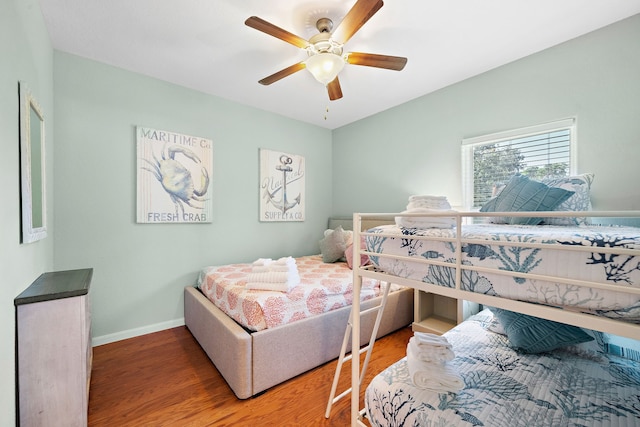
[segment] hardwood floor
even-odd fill
[[[346,397],[334,405],[329,420],[324,415],[337,362],[335,360],[272,388],[254,398],[238,400],[187,328],[183,326],[143,336],[95,347],[89,401],[89,427],[106,426],[252,426],[348,426],[350,422],[350,397]],[[365,384],[377,373],[405,355],[408,341],[413,332],[408,327],[380,339],[375,344]],[[350,386],[350,362],[342,367],[343,374],[338,389],[338,394]]]

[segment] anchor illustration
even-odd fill
[[[276,170],[282,171],[282,185],[276,188],[271,192],[267,189],[265,189],[265,195],[273,205],[276,208],[284,213],[299,204],[301,200],[301,193],[291,202],[287,201],[287,173],[292,172],[293,168],[290,166],[294,159],[284,154],[280,156],[279,160],[281,164],[275,167]],[[275,195],[282,189],[282,196],[279,201],[274,199]],[[290,182],[296,181],[294,180]]]

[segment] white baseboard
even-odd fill
[[[173,320],[154,324],[138,328],[123,331],[92,338],[92,347],[110,343],[147,334],[185,325],[185,319],[183,318]]]

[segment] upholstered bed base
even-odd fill
[[[186,325],[239,399],[245,399],[338,357],[346,328],[350,306],[274,328],[252,333],[248,332],[211,303],[199,290],[188,285],[184,291],[184,308]],[[385,311],[378,333],[380,337],[410,324],[413,319],[413,289],[404,289],[389,294]],[[361,344],[366,344],[371,334],[375,318],[375,311],[362,317]],[[380,303],[380,297],[361,303],[362,310]]]

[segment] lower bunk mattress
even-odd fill
[[[372,426],[489,426],[495,427],[568,426],[640,426],[640,362],[600,352],[596,341],[537,354],[526,354],[510,348],[507,336],[492,331],[495,325],[492,312],[486,309],[444,334],[453,347],[455,358],[449,363],[464,380],[465,388],[457,393],[431,391],[416,387],[411,380],[405,357],[376,376],[366,389],[365,398],[366,415]]]
[[[640,288],[640,228],[633,227],[586,226],[574,227],[564,226],[480,224],[469,224],[462,227],[461,268],[460,290],[564,308],[640,324],[640,295],[624,291],[633,288]],[[456,286],[455,264],[457,259],[455,238],[457,233],[456,228],[434,228],[428,229],[408,228],[389,225],[374,228],[367,231],[377,234],[365,236],[366,250],[375,253],[368,256],[377,268],[392,275],[451,288]],[[590,287],[589,283],[604,284],[610,289]]]

